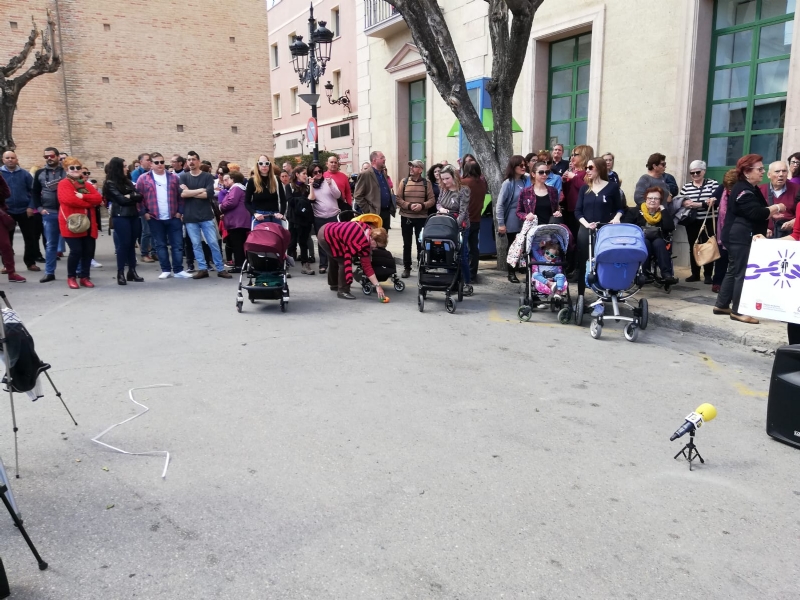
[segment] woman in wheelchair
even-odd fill
[[[646,244],[649,254],[649,260],[644,271],[650,271],[647,276],[666,286],[675,285],[679,280],[674,275],[671,254],[671,241],[675,226],[672,211],[664,205],[663,190],[659,187],[654,186],[647,189],[645,193],[645,201],[640,205],[629,208],[621,221],[638,225],[643,229]],[[657,278],[650,267],[654,259],[657,263],[661,278]]]

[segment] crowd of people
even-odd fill
[[[357,175],[342,173],[337,156],[330,157],[325,164],[275,166],[267,155],[260,155],[250,170],[223,160],[216,167],[193,151],[172,155],[169,161],[159,152],[143,153],[130,163],[116,156],[108,161],[100,189],[82,161],[48,146],[43,152],[44,166],[25,171],[13,151],[4,152],[0,183],[0,253],[10,282],[26,281],[16,270],[13,248],[14,231],[18,225],[24,242],[23,262],[28,271],[45,270],[41,283],[54,282],[57,264],[68,245],[67,282],[70,288],[93,287],[90,269],[100,266],[95,259],[95,242],[102,225],[100,206],[108,208],[108,225],[116,248],[117,284],[144,281],[137,271],[137,262],[160,263],[160,278],[205,279],[213,266],[218,277],[227,278],[241,271],[245,258],[244,243],[254,223],[268,221],[285,224],[291,233],[290,255],[301,264],[301,275],[315,275],[314,263],[342,299],[352,299],[348,283],[342,285],[330,270],[332,243],[319,234],[345,210],[381,216],[377,238],[383,241],[393,216],[398,217],[403,241],[402,278],[411,277],[415,246],[418,259],[420,232],[430,213],[452,214],[464,234],[462,261],[466,284],[477,280],[479,231],[488,187],[477,160],[469,153],[453,165],[443,160],[427,169],[421,160],[409,161],[407,175],[395,185],[387,171],[385,154],[374,150]],[[566,158],[563,145],[557,144],[551,149],[509,158],[495,209],[497,230],[511,246],[527,221],[564,224],[573,236],[566,259],[566,277],[584,295],[590,232],[601,224],[627,222],[641,226],[652,261],[652,276],[667,286],[677,283],[672,264],[672,236],[678,226],[684,226],[691,246],[704,243],[711,232],[719,232],[720,257],[701,265],[692,251],[690,282],[703,282],[718,294],[714,312],[748,324],[758,321],[737,311],[751,241],[759,236],[800,238],[800,226],[795,215],[800,206],[800,152],[764,167],[762,156],[752,154],[742,157],[720,182],[706,177],[706,163],[697,159],[690,164],[690,179],[681,186],[667,171],[666,156],[657,152],[649,156],[629,202],[614,167],[613,153],[596,156],[592,146],[577,145]],[[507,279],[518,284],[516,265],[508,264]]]

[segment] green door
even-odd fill
[[[587,133],[591,40],[591,33],[581,35],[550,44],[547,142],[549,149],[558,143],[565,145],[565,154],[574,146],[586,143]]]
[[[727,170],[733,167],[741,156],[752,153],[763,155],[765,165],[785,157],[782,145],[784,131],[790,57],[794,20],[795,0],[715,0],[714,27],[711,50],[711,63],[704,149],[708,170],[708,176],[720,181]]]

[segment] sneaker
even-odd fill
[[[562,299],[560,295],[556,293],[556,294],[553,295],[553,301],[556,302],[560,302]]]
[[[538,304],[536,308],[540,310],[542,310],[548,308],[548,305],[543,303],[542,304]]]
[[[167,279],[173,277],[173,276],[172,272],[168,271],[167,272],[163,272],[159,275],[158,279],[163,279],[161,280]]]
[[[194,274],[196,271],[193,265],[190,265],[183,271],[190,274]]]
[[[713,284],[711,290],[712,288],[712,293],[719,293],[721,288],[721,285],[719,284]]]
[[[202,269],[204,270],[200,270],[196,271],[192,277],[193,279],[197,279],[208,278],[209,274],[208,270]]]
[[[8,277],[9,282],[26,282],[26,279],[20,275],[16,273],[10,273],[9,272]]]
[[[604,307],[602,303],[594,306],[591,316],[594,318],[600,317],[604,315]]]
[[[94,268],[101,268],[104,266],[93,258],[91,261],[91,267]]]
[[[232,275],[228,272],[224,270],[222,270],[217,272],[217,276],[223,278],[227,279],[231,279]]]
[[[188,279],[193,278],[191,274],[185,270],[177,273],[174,273],[173,277],[176,278],[184,279]]]

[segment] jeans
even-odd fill
[[[673,267],[670,252],[667,248],[666,241],[662,238],[651,239],[645,238],[645,244],[650,257],[655,257],[657,263],[662,277],[669,277],[673,276]]]
[[[141,218],[137,216],[131,217],[114,216],[113,221],[114,239],[116,251],[117,270],[122,272],[127,264],[130,269],[136,269],[136,260],[135,243],[140,234]]]
[[[18,224],[23,237],[24,247],[24,264],[28,267],[34,265],[39,254],[38,238],[35,232],[35,224],[33,218],[28,216],[26,212],[18,214],[13,214],[9,213],[10,217]],[[13,242],[15,229],[11,231],[11,242],[13,247]]]
[[[410,270],[412,265],[412,240],[416,245],[416,258],[418,263],[421,252],[421,245],[419,241],[419,237],[427,218],[417,218],[401,217],[401,229],[403,241],[403,263],[404,269]]]
[[[479,263],[479,238],[481,222],[470,223],[469,232],[469,266],[472,279],[476,279]]]
[[[61,237],[58,220],[58,211],[49,211],[47,215],[42,215],[46,242],[46,249],[45,256],[46,260],[45,269],[45,274],[54,276],[57,264],[57,254],[61,249],[65,239]]]
[[[65,238],[70,250],[67,263],[67,271],[68,277],[73,278],[77,276],[78,267],[80,267],[81,278],[90,278],[91,259],[94,255],[96,240],[90,234],[83,237],[73,238]]]
[[[140,249],[142,257],[149,256],[153,248],[151,230],[150,232],[149,221],[143,217],[140,217],[141,229],[140,238],[141,240],[140,245]]]
[[[319,232],[320,230],[325,224],[338,221],[336,216],[328,218],[321,218],[315,217],[314,222],[315,231]],[[327,268],[329,261],[329,255],[320,247],[319,250],[319,269]],[[318,246],[320,246],[320,238],[319,233],[317,235]]]
[[[181,219],[175,218],[164,220],[159,220],[151,217],[149,224],[152,237],[154,243],[162,272],[169,272],[180,273],[183,269],[183,242],[182,223]],[[170,265],[169,251],[167,247],[168,241],[172,255],[172,265]]]
[[[215,267],[218,272],[224,271],[224,264],[221,251],[217,239],[216,223],[214,219],[197,223],[185,223],[187,232],[192,242],[192,245],[199,270],[208,270],[208,266],[204,255],[202,242],[204,237],[210,250]]]
[[[732,304],[731,309],[733,313],[738,314],[739,302],[741,295],[747,268],[747,263],[749,256],[750,244],[728,244],[729,259],[728,267],[715,304],[716,308],[727,308]]]
[[[254,215],[251,224],[251,228],[254,228],[256,224],[261,223],[269,222],[276,223],[282,225],[282,220],[274,217],[275,212],[263,211],[255,211],[255,214],[265,215],[262,220],[257,220]]]

